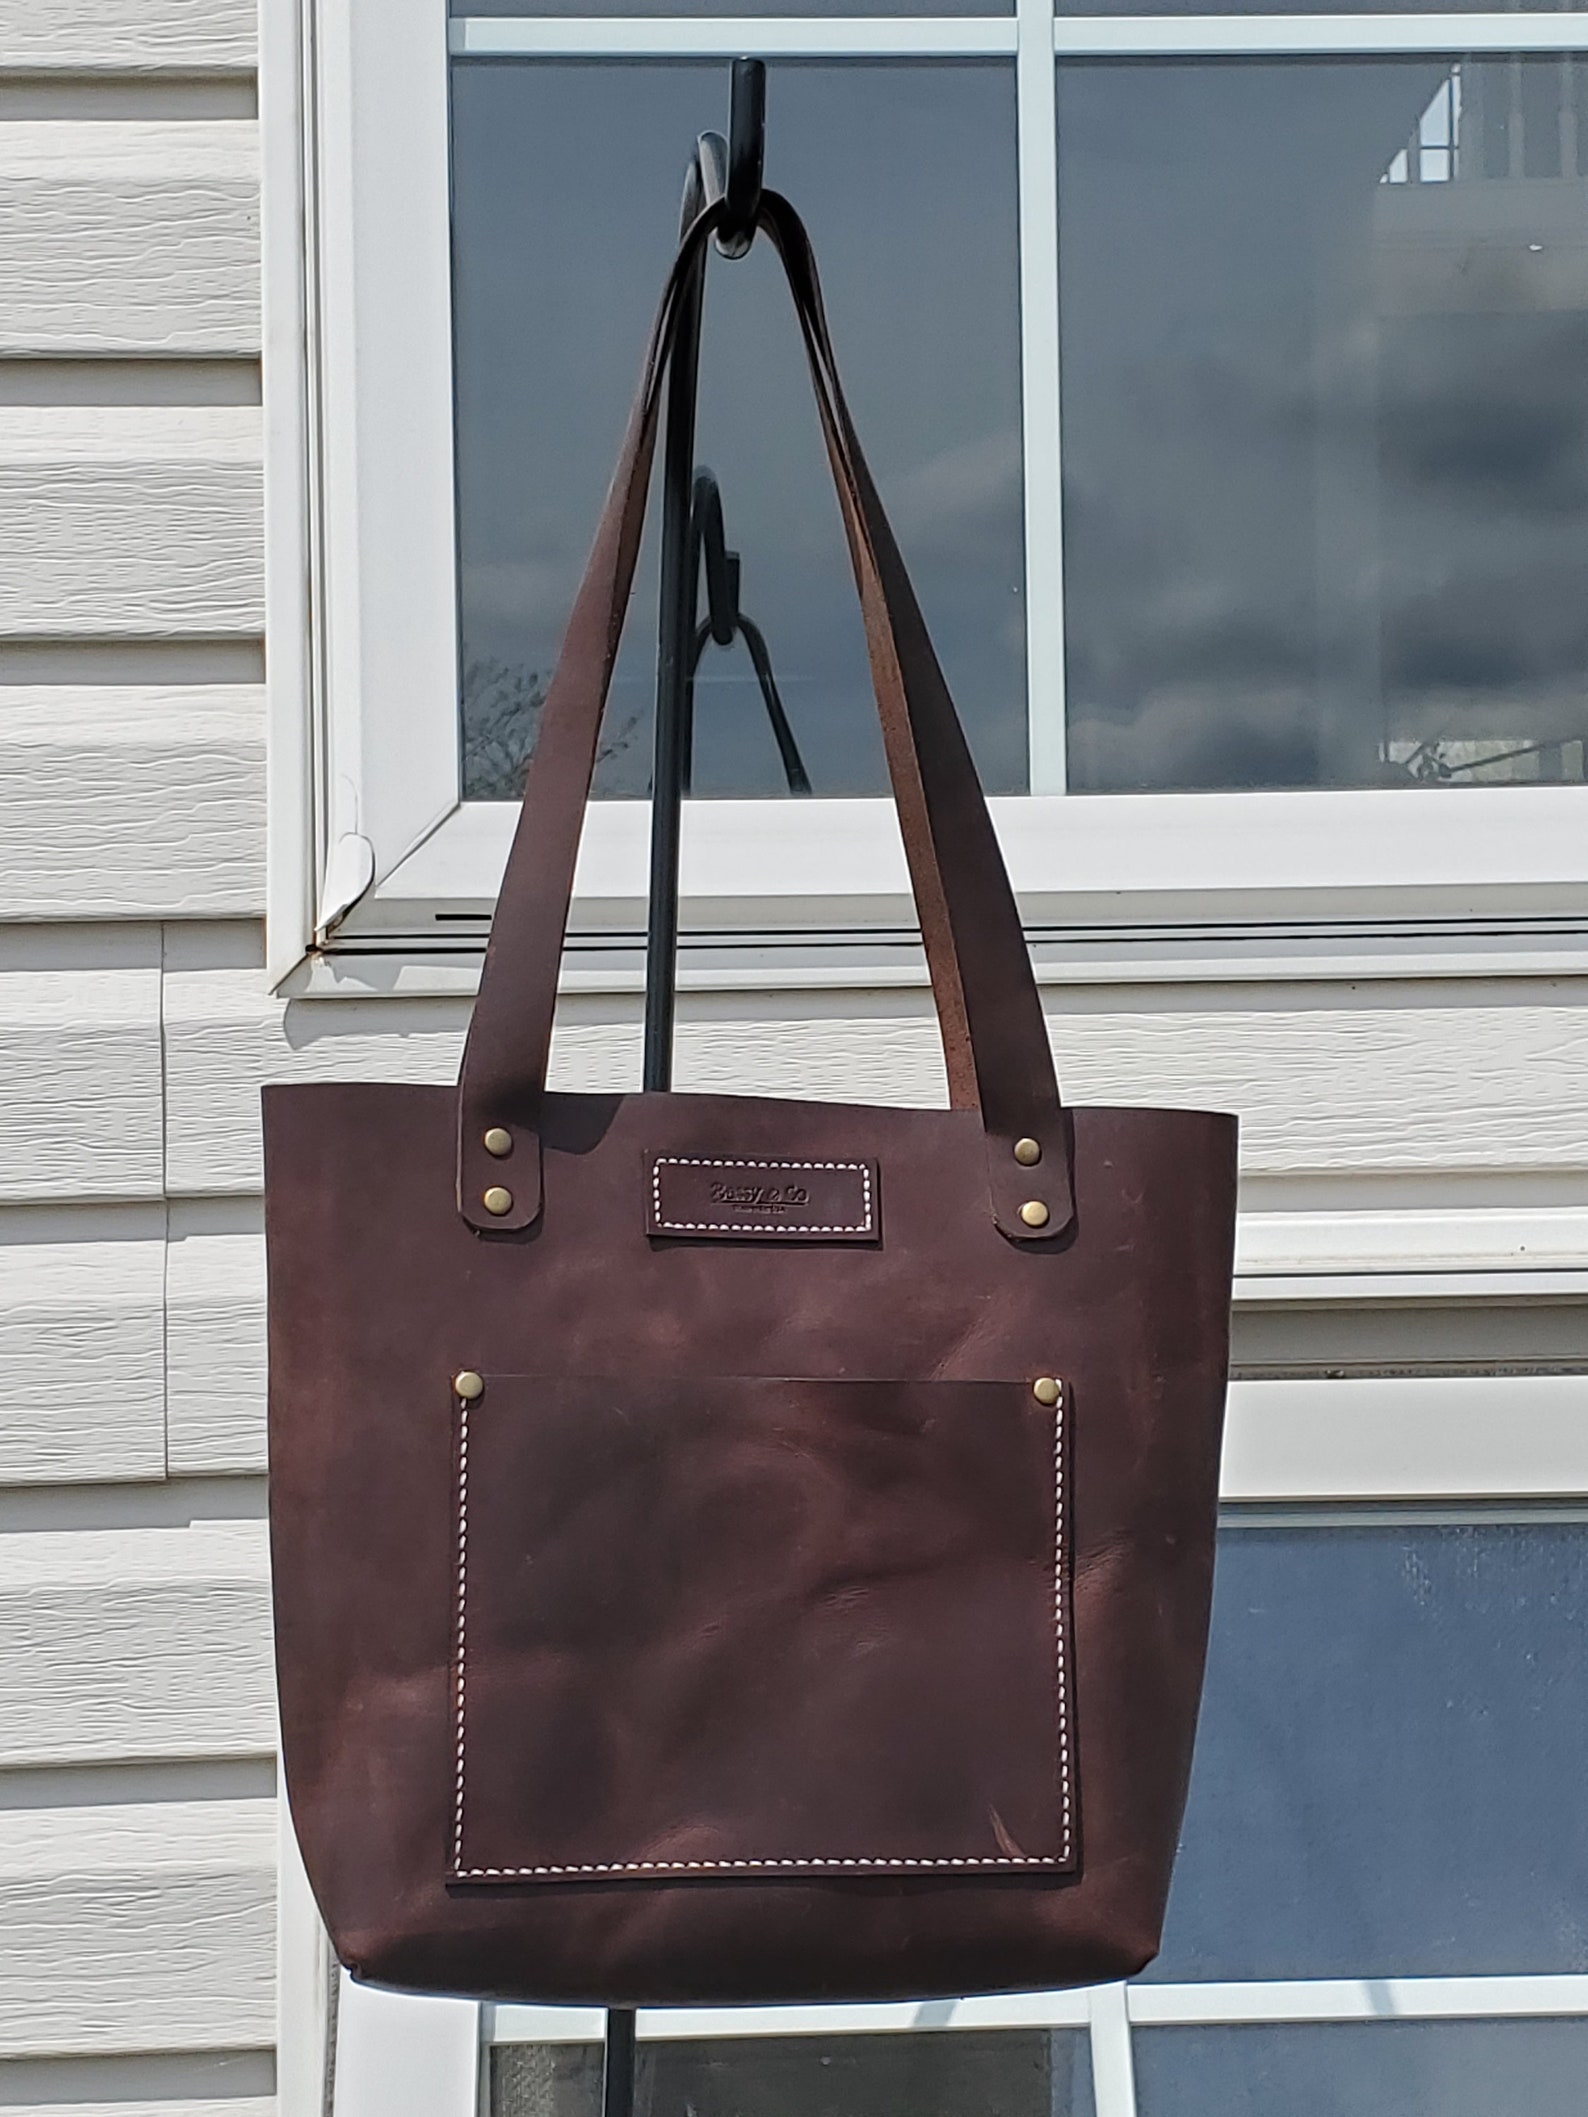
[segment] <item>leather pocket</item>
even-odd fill
[[[689,1381],[487,1375],[482,1397],[458,1409],[454,1804],[449,1875],[456,1884],[527,1885],[659,1876],[1055,1874],[1075,1865],[1078,1828],[1067,1585],[1067,1404],[1040,1405],[1027,1382],[718,1378]]]

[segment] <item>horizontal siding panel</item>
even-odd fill
[[[1241,1117],[1243,1165],[1249,1173],[1588,1168],[1588,1003],[1566,985],[1557,1004],[1470,1005],[1406,1004],[1257,1008],[1158,1005],[1128,1014],[1086,1006],[1054,1015],[1049,1025],[1067,1097],[1078,1103],[1162,1105],[1235,1111]],[[167,980],[169,1161],[173,1191],[256,1190],[259,1184],[257,1089],[261,1081],[325,1077],[448,1081],[454,1078],[465,1011],[459,1001],[292,1002],[284,1031],[282,1005],[265,1000],[256,974],[208,973]],[[911,1104],[943,1101],[943,1070],[936,1026],[924,1004],[906,1019],[890,995],[890,1013],[822,1014],[819,993],[802,1013],[771,1014],[761,999],[755,1019],[724,1006],[679,1025],[675,1071],[679,1089]],[[604,1093],[638,1084],[638,1012],[607,999],[587,1002],[568,1000],[554,1047],[553,1081]]]
[[[201,122],[19,121],[0,124],[0,356],[117,355],[256,355],[260,343],[257,125],[249,120]]]
[[[0,0],[0,70],[28,73],[122,71],[213,73],[250,70],[256,61],[257,0],[127,0]]]
[[[0,917],[11,919],[257,915],[263,911],[265,847],[265,693],[262,686],[41,688],[0,689]]]
[[[214,1758],[268,1755],[274,1743],[266,1532],[259,1521],[209,1521],[186,1527],[24,1532],[0,1537],[0,1768],[155,1760],[175,1756]]]
[[[167,1272],[167,1445],[170,1473],[179,1476],[263,1471],[266,1464],[265,1262],[262,1231],[188,1235],[170,1245]]]
[[[0,2058],[73,2053],[237,2049],[268,2044],[274,2039],[275,1803],[269,1799],[0,1811],[0,1930],[5,1936],[5,1973],[0,1979]]]
[[[1438,1000],[1261,1008],[1155,1003],[1127,1013],[1061,999],[1048,1024],[1066,1096],[1075,1103],[1163,1105],[1233,1111],[1241,1118],[1243,1166],[1252,1173],[1588,1168],[1588,991],[1564,983],[1553,1003],[1449,1005]],[[727,1015],[683,1024],[675,1074],[679,1088],[911,1103],[942,1100],[942,1064],[935,1023],[923,1005],[916,1018],[746,1020]],[[637,1031],[573,1024],[562,1037],[565,1073],[580,1073],[593,1086],[632,1085],[637,1073]]]
[[[1588,1102],[1581,1090],[1588,1059],[1588,994],[1567,984],[1555,1003],[1357,1005],[1076,1014],[1049,1023],[1067,1094],[1078,1103],[1155,1103],[1234,1111],[1242,1122],[1242,1166],[1253,1173],[1588,1169]]]
[[[88,2102],[73,2100],[63,2108],[63,2102],[35,2103],[8,2100],[1,2104],[7,2117],[65,2117],[68,2109],[71,2117],[277,2117],[278,2105],[274,2096],[241,2096],[216,2098],[197,2097],[172,2100]],[[8,2085],[0,2074],[0,2093]]]
[[[264,1082],[334,1078],[445,1082],[455,1078],[468,1011],[467,1004],[395,1001],[349,1004],[335,1001],[283,1003],[271,998],[261,970],[171,971],[165,983],[169,1187],[174,1195],[257,1192],[262,1182],[258,1093]]]
[[[157,1197],[162,1189],[159,929],[133,929],[117,961],[60,969],[0,969],[0,1202]]]
[[[8,563],[0,577],[0,635],[13,638],[255,636],[262,628],[262,546],[261,415],[255,407],[44,407],[0,406],[0,509],[8,523]]]
[[[1530,985],[1514,1004],[1447,1005],[1437,995],[1376,1004],[1349,993],[1339,1006],[1150,1005],[1130,1013],[1060,1001],[1049,1024],[1067,1097],[1077,1103],[1158,1105],[1234,1111],[1241,1118],[1243,1165],[1252,1174],[1588,1169],[1588,986],[1564,980],[1548,1002]],[[174,974],[167,982],[169,1166],[173,1191],[256,1191],[260,1181],[257,1092],[262,1081],[325,1078],[449,1081],[454,1078],[466,1003],[448,1000],[270,1002],[256,972]],[[925,1006],[853,1013],[853,994],[811,995],[805,1003],[755,1001],[755,1016],[722,1004],[679,1024],[676,1068],[679,1089],[924,1105],[943,1100],[942,1062],[935,1023]],[[640,1066],[637,1004],[575,996],[566,1001],[554,1048],[553,1080],[601,1093],[636,1086]]]
[[[65,1483],[157,1478],[165,1474],[165,1418],[163,1296],[164,1244],[157,1238],[76,1242],[10,1242],[0,1245],[0,1484]]]

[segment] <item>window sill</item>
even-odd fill
[[[1458,930],[1482,923],[1588,919],[1588,790],[1579,786],[1418,790],[1004,797],[990,804],[1028,925],[1068,936],[1155,928],[1176,937],[1236,928],[1280,938],[1269,954],[1291,955],[1289,928]],[[687,805],[681,883],[684,925],[742,939],[889,933],[913,925],[902,848],[891,804],[878,800],[701,801]],[[454,810],[364,896],[336,931],[335,948],[398,945],[422,952],[482,940],[517,817],[512,804],[467,804]],[[631,937],[643,931],[649,809],[643,801],[592,804],[578,866],[576,932],[586,937]]]

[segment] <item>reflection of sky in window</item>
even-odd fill
[[[1083,2030],[1017,2030],[732,2037],[716,2041],[658,2040],[640,2043],[636,2107],[642,2117],[966,2117],[1093,2117],[1088,2040]],[[599,2046],[500,2046],[493,2054],[489,2117],[601,2117],[601,2057]]]
[[[1583,1758],[1588,1755],[1588,1523],[1495,1524],[1227,1530],[1220,1537],[1209,1669],[1188,1807],[1160,1957],[1146,1977],[1163,1980],[1423,1976],[1588,1971],[1588,1833],[1583,1824]]]
[[[1371,2024],[1138,2029],[1133,2040],[1139,2117],[1368,2117],[1511,2117],[1579,2117],[1588,2067],[1588,2020],[1401,2022],[1390,2020]]]
[[[458,444],[466,779],[475,798],[507,793],[538,688],[549,674],[615,453],[655,301],[674,245],[683,168],[695,134],[725,121],[726,67],[716,64],[469,64],[454,70]],[[768,74],[768,177],[806,216],[821,260],[835,338],[857,420],[989,788],[1010,791],[1024,784],[1025,720],[1013,72],[1003,64],[772,66]],[[765,242],[744,263],[712,263],[697,456],[721,479],[729,545],[743,554],[743,608],[764,630],[785,704],[818,794],[876,793],[886,785],[853,586],[791,310]],[[702,794],[777,794],[783,775],[745,656],[708,651],[698,695],[695,788]],[[647,789],[654,658],[653,538],[608,714],[598,787],[611,795]]]
[[[1547,58],[1466,62],[1410,60],[1065,65],[1059,79],[1070,771],[1077,787],[1344,785],[1582,777],[1588,706],[1588,225],[1576,139],[1588,158],[1588,70]]]

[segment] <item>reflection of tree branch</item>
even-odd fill
[[[537,737],[546,688],[539,673],[486,655],[466,661],[462,681],[462,766],[465,799],[518,801],[522,792],[525,771]],[[605,729],[597,753],[598,765],[626,752],[641,722],[638,711],[609,733]]]

